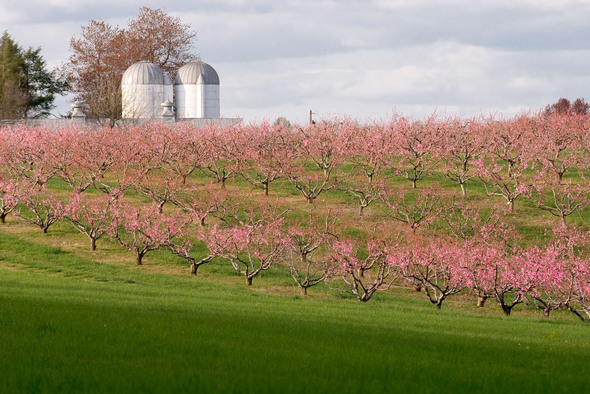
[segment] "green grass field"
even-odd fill
[[[311,288],[309,296],[303,297],[284,266],[274,266],[255,278],[251,287],[223,260],[200,268],[198,277],[191,277],[184,261],[163,250],[148,253],[143,266],[135,266],[134,256],[106,237],[98,241],[98,251],[90,252],[88,239],[63,221],[52,226],[47,235],[11,216],[0,228],[0,393],[106,392],[110,393],[247,392],[345,392],[528,393],[588,392],[590,384],[590,327],[568,312],[558,310],[546,319],[540,311],[519,305],[511,316],[504,316],[491,299],[484,308],[476,308],[473,295],[451,297],[439,311],[413,289],[396,287],[377,294],[366,304],[322,285]],[[541,240],[557,220],[522,198],[506,220],[515,225],[527,243]],[[319,209],[342,208],[352,224],[345,229],[347,235],[363,236],[358,223],[358,206],[341,191],[330,190],[317,199]],[[291,187],[280,187],[283,180],[271,187],[273,196],[290,205],[289,218],[306,217],[310,205]],[[485,209],[504,200],[487,197],[480,182],[470,183],[466,200]],[[458,196],[458,187],[439,174],[427,178],[422,186],[441,185],[448,197]],[[376,222],[384,218],[383,207],[371,206],[366,220]],[[578,226],[590,222],[590,208],[569,219]],[[50,189],[67,197],[70,192],[62,181],[52,180]],[[229,186],[243,193],[250,192],[250,186],[238,178]],[[407,180],[391,179],[393,186],[407,187]],[[141,200],[131,191],[131,199]]]
[[[399,287],[376,295],[368,304],[335,294],[326,288],[312,289],[309,297],[302,297],[294,286],[286,285],[285,273],[266,272],[249,287],[221,263],[201,269],[198,277],[191,277],[180,261],[155,254],[141,267],[117,260],[101,262],[50,244],[51,237],[59,238],[59,226],[41,242],[28,241],[26,235],[0,231],[0,393],[103,392],[380,392],[586,392],[590,383],[590,327],[563,311],[544,319],[539,312],[523,308],[506,318],[494,304],[477,309],[472,298],[456,297],[438,311],[420,295]],[[108,242],[100,246],[108,251]]]

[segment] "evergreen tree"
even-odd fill
[[[35,49],[31,47],[25,51],[11,38],[6,30],[0,39],[0,119],[14,119],[47,117],[52,109],[56,94],[63,94],[67,87],[66,81],[58,78],[55,73],[47,70],[46,63],[42,56],[40,47]]]
[[[23,106],[26,100],[20,87],[20,83],[22,78],[22,69],[23,65],[22,52],[20,48],[5,30],[0,40],[0,119],[14,119],[21,118]]]
[[[23,55],[23,78],[21,82],[21,87],[25,93],[27,101],[24,110],[24,118],[39,117],[45,117],[50,115],[50,111],[55,107],[53,104],[56,94],[62,94],[67,88],[67,84],[64,79],[59,79],[53,71],[49,72],[46,67],[46,63],[40,53],[41,49],[39,46],[37,49],[29,48]]]

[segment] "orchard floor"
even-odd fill
[[[168,263],[170,273],[147,266],[140,268],[124,262],[99,262],[54,246],[39,245],[5,232],[0,234],[0,393],[105,392],[113,393],[246,392],[372,392],[453,392],[534,393],[587,392],[590,382],[590,326],[577,321],[571,314],[561,313],[546,319],[537,312],[522,307],[506,318],[492,302],[483,309],[476,308],[470,298],[455,298],[438,311],[417,293],[398,288],[377,294],[366,304],[320,288],[304,298],[270,271],[255,279],[252,287],[228,273],[204,268],[197,278],[188,275],[186,266],[180,274],[172,269],[177,262]]]

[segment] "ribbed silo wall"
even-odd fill
[[[192,84],[190,85],[175,85],[176,115],[178,119],[205,118],[220,118],[220,112],[219,85],[207,84]]]
[[[122,117],[125,119],[146,119],[161,118],[163,111],[162,104],[165,100],[172,102],[173,98],[173,90],[172,85],[143,85],[140,84],[136,85],[122,85]]]
[[[202,113],[204,118],[220,118],[220,92],[219,85],[211,84],[203,85],[203,90],[202,94],[203,100],[203,109]]]

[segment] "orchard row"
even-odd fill
[[[582,228],[566,227],[568,217],[589,205],[586,176],[590,169],[588,134],[589,120],[584,117],[523,115],[509,120],[432,118],[419,121],[403,118],[372,125],[360,125],[347,121],[336,121],[302,127],[269,124],[198,128],[187,125],[148,125],[119,129],[92,129],[76,128],[56,130],[16,128],[0,128],[0,218],[3,222],[10,212],[46,230],[58,220],[67,221],[90,239],[92,250],[100,238],[107,235],[135,254],[139,265],[147,252],[162,247],[185,259],[195,275],[199,266],[215,260],[226,260],[251,284],[254,277],[276,264],[286,265],[302,291],[321,282],[368,302],[374,293],[394,285],[409,285],[423,292],[437,308],[451,295],[470,291],[477,295],[480,305],[493,298],[507,315],[516,304],[527,303],[541,308],[547,316],[554,309],[568,309],[584,320],[590,320],[589,234]],[[516,199],[525,197],[560,219],[541,245],[522,243],[517,230],[503,219],[505,212],[471,206],[468,199],[451,199],[443,189],[419,186],[433,172],[457,183],[458,196],[470,193],[468,185],[483,184],[487,195],[501,195],[513,211]],[[331,190],[341,190],[360,206],[354,220],[334,202],[319,204],[318,196]],[[313,204],[308,214],[294,208],[286,188]],[[245,179],[265,193],[252,193],[241,185]],[[408,178],[407,187],[400,187],[393,178]],[[362,219],[370,205],[374,212],[370,220]],[[203,182],[203,174],[212,177],[212,183]]]
[[[518,246],[518,233],[496,216],[486,216],[468,208],[453,206],[442,220],[454,237],[425,238],[399,232],[387,225],[377,225],[360,235],[347,233],[345,224],[339,222],[335,215],[313,215],[295,220],[287,220],[284,209],[262,200],[248,203],[229,198],[224,194],[211,189],[211,206],[216,208],[206,213],[198,203],[184,210],[162,212],[157,204],[138,207],[108,195],[74,194],[66,204],[51,196],[27,198],[25,204],[34,215],[16,208],[15,214],[45,229],[58,220],[66,220],[90,239],[92,250],[103,236],[111,237],[135,255],[139,266],[145,254],[156,249],[166,249],[186,260],[195,276],[200,266],[216,260],[226,260],[247,280],[248,286],[262,272],[276,265],[287,266],[294,280],[306,295],[308,288],[320,284],[354,295],[361,301],[368,301],[377,291],[386,290],[393,285],[406,285],[422,291],[438,309],[449,296],[470,291],[477,296],[479,306],[483,307],[487,299],[493,299],[507,315],[516,305],[527,303],[543,310],[545,316],[555,309],[567,309],[584,321],[590,320],[590,232],[564,227],[554,229],[551,239],[542,246]],[[208,225],[204,223],[208,213],[213,213],[218,220]]]
[[[17,128],[3,128],[0,133],[0,160],[4,179],[29,179],[42,186],[52,177],[60,178],[77,193],[92,187],[110,193],[135,188],[162,206],[171,202],[191,185],[191,173],[201,172],[224,186],[231,179],[242,178],[269,194],[273,186],[284,187],[284,179],[312,204],[326,190],[342,189],[358,202],[361,213],[381,191],[388,178],[407,178],[413,188],[434,172],[442,173],[466,195],[470,181],[482,182],[488,194],[502,196],[511,209],[521,196],[533,198],[538,206],[559,217],[564,225],[568,216],[582,208],[585,203],[586,176],[590,170],[590,117],[570,115],[522,115],[505,121],[492,118],[469,119],[433,117],[421,120],[398,117],[389,122],[362,125],[349,121],[335,121],[301,127],[278,124],[238,125],[224,128],[213,125],[199,129],[186,124],[164,125],[155,124],[127,128],[99,129],[74,128],[57,130]]]

